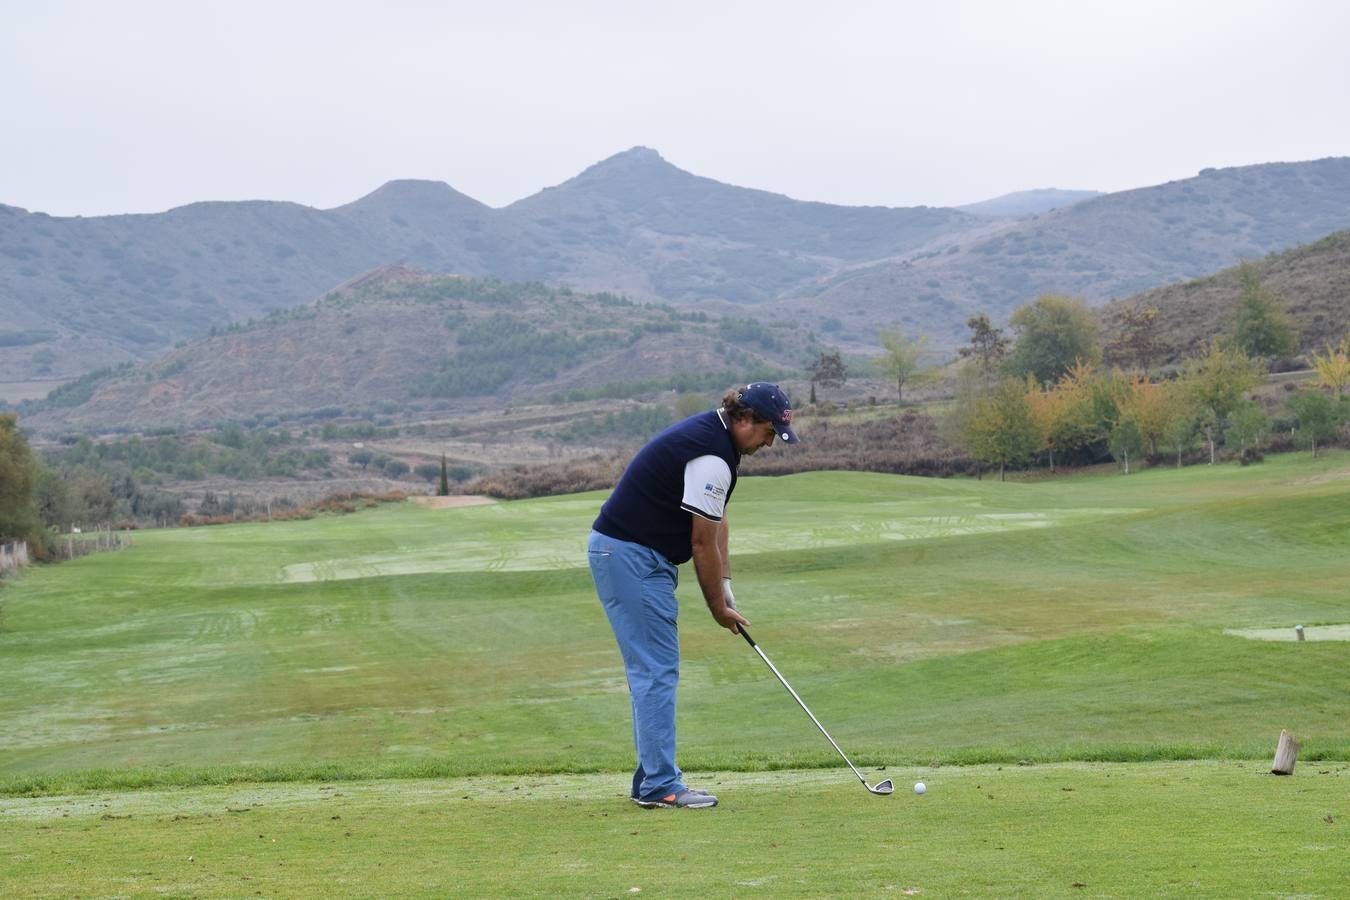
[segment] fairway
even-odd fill
[[[266,894],[379,893],[385,877],[397,892],[570,894],[701,893],[694,871],[713,893],[952,894],[1297,893],[1332,896],[1346,879],[1350,729],[1350,642],[1336,637],[1350,620],[1350,454],[1270,456],[1265,463],[1009,483],[837,473],[742,479],[730,511],[736,594],[758,641],[868,778],[883,765],[898,787],[893,798],[870,798],[749,647],[711,622],[687,565],[682,570],[680,759],[695,786],[716,786],[723,806],[700,813],[643,813],[623,797],[632,761],[628,701],[617,651],[584,566],[584,540],[602,493],[450,509],[397,504],[339,518],[136,533],[133,548],[32,571],[0,592],[0,829],[4,878],[36,894]],[[1266,776],[1280,729],[1294,731],[1304,747],[1293,778]],[[102,860],[78,876],[56,860]],[[923,799],[908,790],[920,778],[931,788]]]

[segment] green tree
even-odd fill
[[[436,463],[418,463],[413,470],[415,475],[419,478],[428,482],[437,481],[442,467]]]
[[[106,480],[91,474],[78,477],[72,481],[71,489],[80,523],[87,527],[111,527],[118,520],[125,517],[124,505]]]
[[[446,456],[443,452],[440,459],[439,474],[438,496],[449,496],[449,476]]]
[[[1130,456],[1138,457],[1145,445],[1144,435],[1138,423],[1132,415],[1125,414],[1115,422],[1108,439],[1108,447],[1113,457],[1122,465],[1124,474],[1130,474]]]
[[[38,463],[17,423],[17,416],[13,414],[0,414],[0,542],[19,540],[28,541],[35,556],[43,549],[41,521],[34,501],[34,488],[39,468]]]
[[[1260,447],[1270,433],[1270,423],[1260,406],[1255,402],[1244,400],[1233,411],[1227,437],[1229,443],[1237,447],[1243,463],[1261,460]]]
[[[1293,353],[1297,346],[1296,335],[1279,297],[1265,285],[1255,264],[1245,260],[1238,268],[1239,292],[1233,308],[1233,344],[1249,356],[1260,358],[1282,357]]]
[[[970,341],[968,345],[957,350],[961,358],[970,360],[975,366],[987,387],[992,387],[996,376],[1008,355],[1010,343],[1002,330],[993,326],[987,315],[978,314],[967,319],[967,326],[971,331]]]
[[[1168,419],[1159,438],[1160,448],[1176,454],[1176,468],[1181,467],[1185,453],[1195,447],[1199,433],[1199,426],[1193,411],[1188,405],[1183,404],[1178,407],[1178,414]]]
[[[358,465],[365,469],[370,465],[374,458],[375,454],[371,451],[367,449],[356,450],[349,454],[347,459],[349,464]]]
[[[1019,377],[1032,373],[1041,384],[1053,383],[1076,363],[1098,364],[1102,358],[1096,320],[1084,301],[1078,298],[1052,294],[1046,294],[1014,311],[1010,320],[1016,335],[1015,342],[1006,367],[1010,374]]]
[[[383,469],[386,475],[392,478],[399,478],[411,471],[408,463],[398,459],[387,459]]]
[[[69,481],[61,473],[42,465],[38,470],[34,484],[34,501],[43,526],[61,531],[67,531],[80,519],[71,493]]]
[[[1296,441],[1311,448],[1312,454],[1316,458],[1319,443],[1324,444],[1332,439],[1335,434],[1337,425],[1337,404],[1331,397],[1319,391],[1300,391],[1292,396],[1289,401],[1289,408],[1297,423]]]
[[[823,387],[841,387],[847,380],[847,368],[842,359],[840,353],[837,349],[829,352],[821,352],[809,367],[811,383],[813,388],[818,384]]]
[[[1216,341],[1211,343],[1205,355],[1189,358],[1183,365],[1180,381],[1194,411],[1196,419],[1209,447],[1210,464],[1214,464],[1216,442],[1231,415],[1243,400],[1244,393],[1256,383],[1262,372],[1261,365],[1237,347],[1227,347]]]
[[[1023,463],[1037,451],[1039,443],[1039,430],[1034,419],[1023,381],[1009,378],[1003,381],[992,391],[979,398],[966,425],[965,444],[973,458],[983,463],[998,466],[1001,481],[1005,479],[1006,466]]]
[[[913,338],[907,337],[900,329],[883,329],[879,334],[879,341],[884,351],[877,364],[881,372],[897,383],[897,403],[903,403],[903,389],[906,384],[916,384],[923,380],[925,373],[921,363],[926,341],[924,335]]]

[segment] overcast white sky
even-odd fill
[[[1350,155],[1350,4],[1339,0],[1167,0],[799,2],[788,0],[570,0],[566,2],[386,0],[382,2],[0,0],[0,202],[60,216],[159,211],[198,200],[275,199],[326,208],[352,201],[394,178],[438,179],[491,206],[504,206],[634,145],[654,147],[670,162],[695,174],[804,199],[854,205],[955,205],[1038,187],[1120,190],[1192,176],[1201,168]]]

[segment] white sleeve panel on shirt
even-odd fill
[[[724,460],[714,455],[705,455],[687,462],[684,473],[684,490],[681,506],[684,510],[715,522],[720,522],[724,514],[727,492],[731,483],[731,471]]]

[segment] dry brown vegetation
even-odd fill
[[[951,446],[938,433],[935,419],[923,413],[908,411],[903,413],[858,420],[821,416],[805,419],[798,429],[801,444],[791,447],[780,447],[778,451],[754,456],[743,461],[740,471],[742,475],[778,475],[817,470],[851,470],[913,475],[940,476],[974,472],[974,464],[962,451]]]
[[[465,493],[479,494],[502,499],[523,499],[532,497],[551,496],[612,488],[622,473],[633,452],[599,454],[563,462],[535,465],[521,465],[474,479],[461,486]]]
[[[962,452],[943,441],[931,416],[910,411],[867,418],[850,418],[821,415],[805,417],[797,429],[802,441],[796,446],[776,445],[774,450],[743,459],[740,475],[780,475],[819,470],[847,470],[933,476],[974,473],[974,463]],[[463,491],[510,500],[613,488],[636,447],[624,451],[547,464],[518,466],[462,484]]]
[[[197,526],[259,521],[282,521],[312,519],[321,514],[349,514],[385,503],[404,502],[409,496],[399,490],[383,493],[361,493],[357,492],[336,494],[317,501],[294,507],[270,509],[261,509],[254,507],[225,515],[207,516],[190,513],[183,515],[179,521],[180,526]]]

